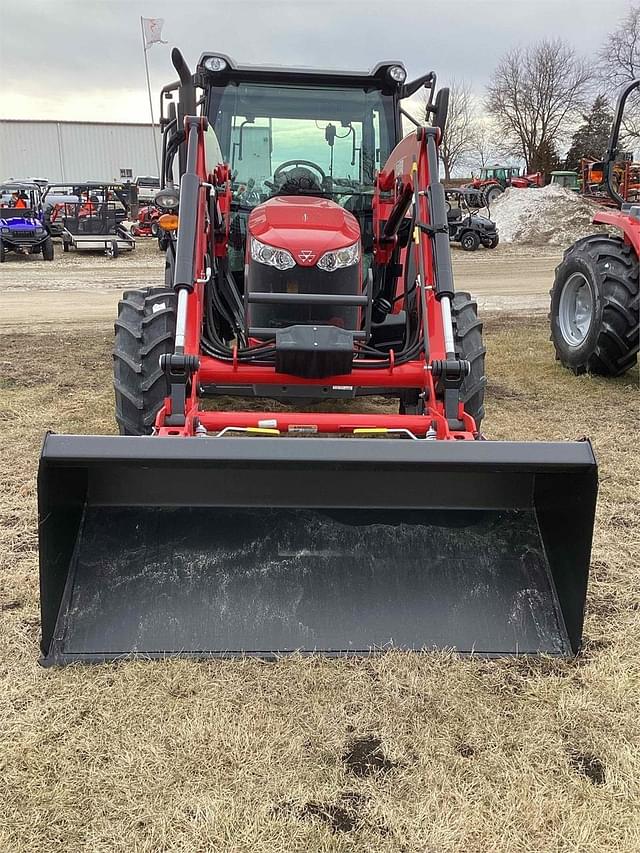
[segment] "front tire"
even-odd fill
[[[115,325],[115,338],[113,354],[114,370],[115,416],[121,435],[150,435],[158,412],[169,391],[166,376],[159,366],[160,355],[174,352],[176,316],[176,298],[174,290],[161,287],[126,291],[118,306],[118,315]]]
[[[47,237],[42,246],[42,251],[43,259],[47,261],[54,261],[54,246],[53,241],[51,237]]]
[[[639,345],[639,320],[640,292],[638,258],[633,249],[618,236],[592,235],[579,241],[566,251],[562,263],[557,267],[551,295],[550,319],[551,335],[557,358],[563,365],[578,375],[587,372],[607,376],[620,376],[636,364]]]
[[[485,368],[485,357],[486,349],[483,342],[483,325],[477,314],[477,304],[468,292],[456,292],[451,303],[455,350],[459,358],[470,362],[471,368],[470,374],[465,378],[462,387],[462,399],[465,411],[474,418],[478,431],[485,414],[484,401],[486,383]]]
[[[4,263],[6,258],[6,250],[3,242],[0,239],[0,263]]]
[[[494,249],[498,246],[499,242],[499,236],[495,235],[490,238],[483,239],[482,244],[485,248],[490,249]]]
[[[465,231],[460,238],[460,244],[463,250],[470,252],[476,251],[480,244],[480,239],[475,231]]]

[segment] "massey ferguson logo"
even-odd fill
[[[316,254],[309,250],[300,251],[298,256],[300,261],[307,263],[311,262],[315,258]]]

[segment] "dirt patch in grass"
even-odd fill
[[[0,360],[12,365],[0,392],[0,851],[48,850],[69,853],[164,853],[168,851],[345,851],[469,853],[578,850],[582,853],[631,853],[640,849],[640,522],[637,509],[640,462],[637,370],[617,380],[572,376],[555,363],[545,321],[525,322],[503,316],[486,321],[489,383],[484,431],[490,439],[563,440],[589,434],[600,464],[600,487],[586,625],[586,649],[575,659],[461,660],[448,653],[416,655],[392,653],[364,661],[293,658],[266,665],[258,661],[144,662],[50,670],[39,668],[36,527],[36,468],[43,432],[113,433],[110,330],[5,337]],[[361,737],[369,740],[361,766],[393,763],[393,772],[356,772],[343,758]]]
[[[571,767],[590,781],[593,785],[604,785],[606,781],[606,775],[604,763],[598,758],[588,753],[584,754],[575,752],[572,752],[569,759]]]
[[[375,736],[365,736],[353,740],[349,745],[342,758],[347,769],[356,776],[363,777],[388,772],[398,765],[385,756],[381,739]]]

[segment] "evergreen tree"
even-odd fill
[[[601,159],[605,154],[610,133],[613,117],[610,111],[606,97],[599,94],[593,103],[590,113],[583,115],[583,123],[574,133],[571,146],[566,157],[566,168],[579,171],[581,158]]]
[[[530,168],[530,172],[541,172],[547,176],[553,171],[557,170],[560,166],[560,159],[555,144],[551,141],[543,141],[536,150],[531,159]]]

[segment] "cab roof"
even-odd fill
[[[303,67],[241,65],[225,54],[211,51],[202,54],[197,64],[197,74],[202,76],[210,85],[226,85],[229,81],[317,86],[323,85],[362,88],[372,88],[390,94],[398,90],[399,84],[389,78],[388,69],[393,66],[400,66],[406,72],[404,64],[399,61],[386,61],[378,63],[369,71],[326,69]],[[226,62],[226,68],[220,71],[209,71],[204,65],[205,60],[216,56]]]

